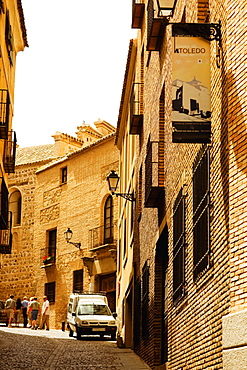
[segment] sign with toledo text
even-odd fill
[[[177,24],[172,26],[173,45],[172,54],[172,114],[173,136],[173,142],[180,143],[209,143],[211,139],[211,128],[210,77],[210,41],[202,36],[197,36],[195,24],[192,28],[190,24],[181,24],[181,27]]]

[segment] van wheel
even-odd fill
[[[73,337],[73,330],[69,329],[69,337]]]
[[[77,340],[81,340],[81,332],[78,328],[76,329],[77,335]]]
[[[111,335],[111,340],[114,340],[112,341],[116,340],[116,333],[112,334]]]

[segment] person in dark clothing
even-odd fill
[[[21,299],[19,298],[17,298],[16,303],[16,308],[14,316],[15,318],[15,325],[19,327],[20,319],[22,305],[21,303]]]
[[[28,318],[27,312],[28,302],[27,297],[24,297],[22,303],[21,301],[22,307],[23,323],[24,328],[28,327],[27,326]]]

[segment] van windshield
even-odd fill
[[[78,306],[78,315],[111,315],[111,313],[109,309],[106,305],[96,304],[84,304]]]

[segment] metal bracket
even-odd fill
[[[112,195],[116,195],[117,197],[120,196],[126,199],[127,200],[132,202],[135,201],[134,194],[132,193],[112,193]]]
[[[184,35],[184,36],[188,35],[196,37],[202,37],[208,40],[208,41],[212,41],[215,40],[220,42],[221,38],[221,23],[220,21],[217,23],[170,23],[173,27],[172,26],[173,31],[173,35]]]

